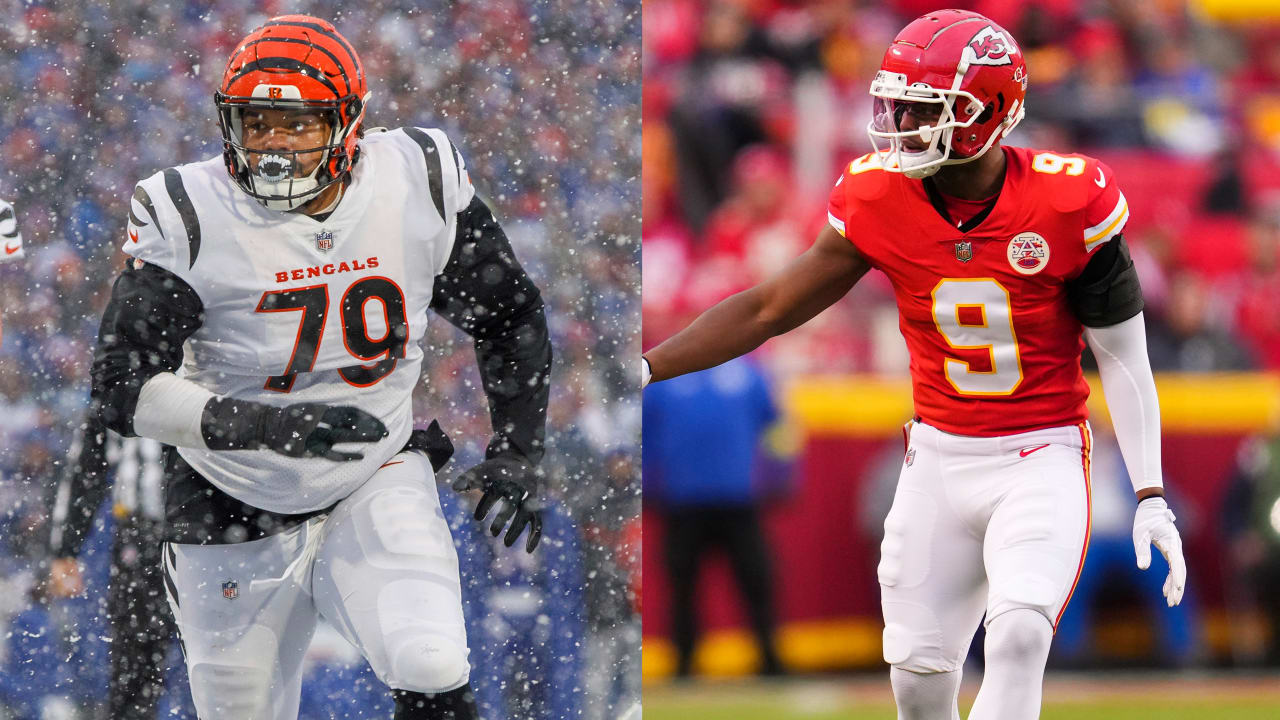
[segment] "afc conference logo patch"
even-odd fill
[[[334,236],[332,232],[326,230],[322,230],[315,235],[316,246],[319,251],[327,252],[333,248],[334,244]]]
[[[969,262],[973,256],[973,249],[972,242],[968,241],[957,241],[955,244],[955,256],[957,260],[963,263]]]
[[[236,599],[238,596],[238,584],[236,581],[228,579],[222,583],[222,594],[225,599],[232,600]]]
[[[1007,251],[1008,260],[1012,268],[1019,273],[1025,275],[1032,275],[1040,272],[1046,267],[1050,256],[1050,247],[1046,240],[1035,232],[1022,232],[1010,240]]]

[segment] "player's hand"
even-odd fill
[[[265,410],[260,421],[259,440],[264,447],[291,457],[322,457],[336,461],[362,460],[364,454],[357,452],[344,452],[333,449],[335,445],[345,443],[372,443],[387,437],[388,431],[378,418],[358,408],[347,406],[331,406],[315,403],[299,403],[280,408],[271,407]]]
[[[489,528],[492,535],[496,538],[510,522],[503,540],[507,547],[512,546],[525,527],[530,527],[524,548],[531,554],[541,539],[542,523],[536,497],[542,473],[521,457],[499,456],[484,461],[459,475],[452,485],[454,491],[482,490],[483,494],[474,512],[474,518],[482,523],[499,500],[503,501]]]
[[[54,558],[50,566],[48,586],[49,594],[56,598],[67,598],[81,595],[84,591],[84,583],[82,571],[77,558]]]
[[[1186,568],[1180,535],[1174,523],[1176,518],[1163,497],[1149,497],[1138,503],[1133,530],[1133,538],[1138,567],[1145,571],[1151,564],[1151,545],[1155,545],[1168,562],[1170,571],[1162,590],[1170,608],[1179,604],[1183,596],[1186,578]]]

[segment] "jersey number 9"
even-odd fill
[[[1000,396],[1012,394],[1023,379],[1018,345],[1012,322],[1012,312],[1009,292],[993,278],[956,279],[950,278],[939,281],[932,294],[932,312],[937,329],[949,346],[957,350],[965,351],[970,360],[944,357],[944,375],[953,388],[961,395]],[[990,362],[978,362],[975,351],[986,354]],[[985,367],[974,370],[974,364]]]

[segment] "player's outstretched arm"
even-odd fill
[[[537,504],[542,472],[536,467],[543,455],[552,353],[541,294],[519,263],[504,232],[488,208],[479,198],[473,198],[469,206],[458,214],[458,228],[454,247],[443,272],[436,279],[431,308],[451,323],[473,337],[483,387],[489,402],[494,435],[488,446],[485,461],[461,474],[452,485],[456,491],[480,490],[484,493],[474,513],[480,522],[501,501],[489,530],[495,537],[507,528],[503,543],[511,547],[526,526],[530,528],[524,548],[531,553],[540,540],[542,523]]]
[[[685,329],[645,353],[653,382],[716,366],[753,350],[770,338],[798,327],[843,297],[871,266],[847,239],[830,226],[824,228],[810,248],[776,274],[756,286],[727,298],[704,312]]]
[[[182,345],[203,324],[203,304],[195,291],[180,277],[156,265],[131,260],[116,282],[102,322],[93,367],[93,410],[107,427],[127,437],[142,435],[170,445],[218,450],[268,449],[294,457],[317,456],[340,461],[361,459],[361,453],[334,451],[336,443],[376,442],[388,434],[381,420],[358,408],[302,403],[281,407],[222,397],[174,374],[183,359]]]

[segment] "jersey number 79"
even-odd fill
[[[365,387],[375,384],[393,371],[398,358],[404,358],[409,333],[403,293],[393,280],[383,277],[367,277],[354,282],[344,293],[340,303],[344,346],[351,355],[364,363],[341,368],[337,371],[347,383],[357,387]],[[255,312],[275,312],[302,311],[292,354],[283,374],[269,377],[264,385],[265,389],[286,393],[290,391],[298,373],[312,371],[323,337],[329,302],[327,284],[285,290],[264,292]],[[378,338],[371,338],[365,319],[365,305],[376,298],[382,306],[386,320],[384,335]]]

